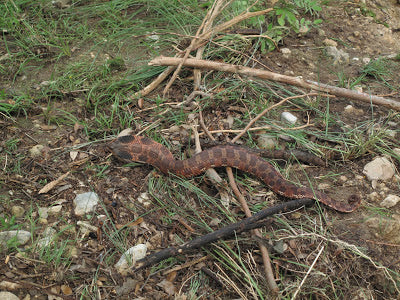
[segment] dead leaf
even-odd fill
[[[175,294],[175,289],[176,289],[173,283],[165,279],[164,280],[157,284],[157,286],[161,287],[167,294],[171,296]]]
[[[57,179],[53,181],[52,181],[44,186],[39,192],[39,194],[47,193],[48,192],[61,182],[64,179],[68,176],[70,172],[68,172],[61,176]]]
[[[70,151],[70,153],[69,153],[72,160],[73,162],[75,160],[78,155],[79,152],[77,151]]]
[[[61,285],[61,291],[62,291],[64,295],[70,295],[72,294],[72,290],[69,286],[65,285]]]

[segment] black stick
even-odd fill
[[[231,224],[218,230],[192,240],[177,247],[171,247],[149,255],[144,258],[137,261],[133,270],[134,271],[150,266],[170,257],[185,253],[191,250],[199,248],[205,245],[216,241],[220,239],[229,237],[236,233],[237,234],[256,228],[262,227],[265,223],[260,221],[275,214],[297,209],[303,206],[309,206],[316,201],[312,199],[295,199],[270,208],[262,210],[250,217],[236,223]]]

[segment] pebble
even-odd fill
[[[5,291],[1,291],[3,292],[0,292],[0,299],[5,300],[19,300],[19,297],[18,297],[14,294],[10,292]]]
[[[141,259],[145,257],[147,250],[147,246],[144,244],[139,244],[135,246],[130,248],[123,254],[119,260],[115,265],[115,267],[119,273],[124,274],[125,274],[130,267],[131,266],[135,265],[136,261]]]
[[[74,200],[75,209],[74,211],[76,216],[81,216],[88,213],[92,212],[95,208],[99,201],[99,198],[97,194],[93,192],[86,192],[88,193],[78,194]]]
[[[13,238],[15,237],[17,239],[17,243],[21,245],[23,245],[27,243],[31,238],[31,233],[27,231],[21,230],[12,230],[8,231],[0,232],[0,245],[5,246],[6,246],[8,241]]]
[[[287,122],[293,124],[295,124],[297,121],[297,117],[292,114],[293,113],[287,112],[282,112],[281,117],[281,121],[283,122]]]
[[[367,220],[366,221],[367,226],[371,229],[376,237],[382,238],[388,242],[393,243],[400,243],[400,215],[393,214],[391,218],[378,217],[374,217]]]
[[[86,234],[90,232],[97,232],[98,228],[95,226],[94,226],[87,222],[83,221],[79,221],[78,220],[77,225],[81,227],[81,230],[83,234]]]
[[[328,38],[324,40],[323,43],[326,47],[327,46],[337,47],[338,43],[337,45],[337,42],[331,39]]]
[[[363,173],[365,174],[370,181],[377,180],[387,180],[393,177],[395,171],[394,165],[385,157],[377,157],[372,161],[366,164],[364,167]]]
[[[149,194],[147,192],[143,192],[145,193],[140,194],[138,198],[137,199],[138,202],[142,204],[143,204],[144,207],[147,207],[151,205],[152,203],[150,199]]]
[[[32,147],[29,151],[29,153],[30,157],[34,158],[38,158],[38,157],[42,156],[42,150],[44,149],[44,145],[39,145],[41,144],[37,145],[36,145]]]
[[[327,55],[333,57],[334,61],[333,65],[334,64],[335,65],[339,63],[349,63],[349,54],[342,50],[337,49],[335,46],[328,46],[327,48],[326,46],[326,51]]]
[[[22,217],[25,213],[25,209],[21,206],[16,205],[12,207],[11,210],[12,215],[16,217],[17,218],[18,218]]]
[[[55,205],[53,206],[48,208],[48,214],[52,216],[59,215],[59,213],[60,213],[62,209],[62,205]]]
[[[261,134],[258,138],[257,143],[259,147],[259,148],[264,149],[269,149],[267,150],[274,149],[276,148],[277,142],[274,136],[266,134]]]
[[[386,208],[389,208],[394,206],[400,201],[400,197],[396,195],[390,194],[380,203],[380,205]]]
[[[50,227],[47,227],[42,234],[43,238],[42,238],[37,241],[37,246],[38,244],[39,248],[43,248],[49,246],[53,240],[54,237],[57,232],[56,230]]]
[[[357,109],[355,108],[351,105],[347,105],[344,109],[344,113],[348,115],[363,115],[364,113],[362,109]]]

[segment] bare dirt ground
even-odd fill
[[[168,224],[162,221],[166,212],[158,208],[144,206],[134,200],[148,190],[148,176],[164,176],[158,173],[152,173],[153,168],[148,166],[126,168],[113,158],[103,144],[93,144],[82,148],[77,159],[72,161],[69,152],[62,151],[67,147],[87,142],[89,136],[78,126],[48,126],[39,101],[36,106],[27,110],[27,116],[13,116],[15,123],[6,118],[0,120],[2,142],[0,146],[3,151],[5,141],[18,137],[19,142],[14,155],[22,157],[19,167],[24,175],[7,174],[1,172],[0,194],[4,200],[1,206],[1,213],[11,215],[11,207],[18,204],[27,210],[37,211],[37,207],[47,207],[54,202],[63,203],[62,216],[49,216],[46,222],[26,225],[35,227],[34,234],[39,235],[47,225],[63,221],[64,225],[76,223],[79,219],[74,215],[73,201],[76,194],[90,190],[95,191],[103,201],[104,206],[98,206],[98,213],[103,215],[106,210],[117,226],[126,224],[132,220],[132,207],[136,214],[135,218],[143,215],[146,226],[133,228],[126,233],[132,244],[149,241],[154,250],[171,246],[171,236],[177,232],[188,239],[194,236],[182,223]],[[342,163],[339,158],[333,157],[328,167],[346,177],[345,182],[335,181],[329,194],[342,197],[357,192],[362,198],[362,208],[351,214],[341,214],[325,208],[325,225],[331,233],[345,243],[363,248],[370,258],[363,258],[346,250],[346,245],[328,244],[324,259],[330,263],[321,262],[318,266],[318,271],[327,272],[335,270],[348,285],[349,290],[335,295],[335,281],[328,295],[315,292],[308,299],[399,299],[395,285],[388,275],[369,260],[400,273],[400,238],[400,225],[381,221],[382,228],[368,225],[368,220],[376,218],[374,210],[387,194],[400,195],[398,179],[378,184],[375,190],[363,175],[363,166],[375,157],[375,153],[367,153],[361,157]],[[369,7],[376,14],[375,18],[356,13],[359,8],[357,1],[330,7],[322,12],[324,24],[304,35],[291,34],[279,48],[290,48],[291,53],[286,55],[277,51],[258,57],[261,61],[275,72],[297,76],[338,86],[338,73],[347,79],[357,77],[366,58],[373,59],[400,53],[400,5],[394,1],[368,1]],[[71,249],[76,252],[68,266],[60,264],[57,269],[48,267],[47,263],[38,259],[22,259],[16,252],[7,254],[0,265],[0,280],[19,284],[20,288],[10,289],[22,299],[47,299],[49,294],[68,299],[79,298],[82,292],[103,299],[165,299],[174,298],[162,283],[165,278],[181,291],[182,299],[190,298],[188,282],[200,266],[194,265],[165,275],[161,273],[151,274],[153,269],[147,269],[130,276],[122,276],[111,269],[101,256],[115,246],[101,229],[102,223],[98,220],[98,230],[80,240]],[[382,120],[397,113],[384,108],[345,99],[332,99],[330,103],[330,113],[340,115],[344,124],[351,126],[371,119]],[[240,101],[209,106],[204,112],[205,122],[217,128]],[[198,289],[201,298],[220,299],[231,299],[239,297],[236,292],[219,286],[218,282],[211,280],[209,284]],[[87,122],[94,122],[94,117],[70,95],[56,100],[56,106],[75,115],[79,119],[89,118]],[[13,86],[2,80],[1,85],[14,93],[32,83],[47,80],[46,66],[38,73],[34,70],[24,79],[17,79]],[[350,55],[348,61],[335,63],[333,58],[326,53],[324,41],[328,38],[337,41],[338,47]],[[297,272],[289,262],[294,259],[291,252],[284,252],[278,260],[273,259],[275,267],[286,269],[284,282]],[[59,189],[44,195],[37,194],[46,182],[52,181],[68,171],[71,172]],[[190,85],[184,81],[178,81],[169,96],[177,101],[190,91]],[[136,118],[157,121],[157,114],[147,109],[146,102],[144,108],[132,107]],[[392,90],[370,82],[367,92],[377,95],[388,95]],[[314,245],[309,241],[298,240],[292,248],[305,253]],[[41,157],[31,158],[27,151],[37,144],[46,145]],[[328,173],[328,168],[313,167],[306,170],[311,179]],[[86,291],[82,288],[89,284],[94,277],[99,290]],[[357,114],[344,114],[345,108],[350,103],[358,110]],[[391,73],[400,74],[400,65],[398,61],[393,61]],[[210,194],[216,194],[215,190],[203,182],[200,187]],[[400,216],[400,205],[389,209],[392,216]],[[306,185],[308,179],[302,178],[301,170],[294,168],[296,176]],[[194,252],[181,261],[195,260],[198,256]],[[181,144],[187,143],[183,135],[174,137]],[[77,232],[65,230],[67,238],[74,236]],[[270,227],[277,229],[281,223],[271,221]],[[248,237],[243,237],[243,242],[254,248]],[[205,265],[214,271],[212,261],[207,261]],[[311,275],[309,285],[318,286]],[[396,82],[391,82],[392,86],[400,85],[400,75]],[[312,256],[301,263],[312,264]],[[102,167],[108,167],[107,171],[99,176]],[[400,100],[399,94],[393,94],[392,99]],[[393,161],[398,170],[400,166],[399,160]],[[385,230],[385,226],[393,226],[392,230]],[[181,206],[188,205],[181,198]],[[68,288],[72,288],[73,294],[68,293]],[[9,166],[15,161],[6,161]],[[321,182],[330,182],[325,177]],[[375,191],[379,196],[370,196]],[[388,25],[379,24],[376,19]],[[399,132],[393,139],[399,139]],[[289,217],[295,222],[297,217]],[[74,265],[74,273],[69,270]],[[398,130],[398,124],[392,130]],[[161,92],[161,88],[153,94]]]

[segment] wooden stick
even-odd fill
[[[183,244],[177,247],[173,247],[167,248],[149,255],[142,259],[138,260],[132,270],[134,272],[139,269],[155,264],[170,257],[186,253],[194,249],[197,249],[208,244],[227,237],[247,231],[252,229],[261,227],[265,225],[264,219],[278,213],[286,212],[300,208],[301,207],[311,205],[316,202],[312,199],[295,199],[297,200],[292,200],[267,209],[262,210],[248,218],[236,223],[231,224],[218,230],[205,235]]]
[[[184,63],[185,66],[194,68],[214,70],[240,74],[240,75],[253,76],[258,78],[280,82],[299,87],[306,88],[332,94],[340,97],[344,97],[365,102],[383,106],[399,111],[400,111],[400,102],[393,100],[348,89],[333,86],[308,80],[304,80],[297,77],[288,76],[264,70],[246,67],[245,66],[222,63],[205,60],[193,59],[187,59]],[[148,63],[150,65],[177,66],[181,61],[181,59],[177,58],[159,56]]]
[[[263,261],[265,275],[266,275],[267,282],[273,294],[278,294],[279,290],[274,277],[268,250],[266,246],[262,242],[258,242]],[[245,214],[248,219],[252,214],[250,210],[244,197],[237,187],[231,167],[226,167],[227,172],[229,180],[229,182],[234,193],[238,199]],[[252,230],[252,235],[258,237],[262,239],[261,231],[257,228]]]

